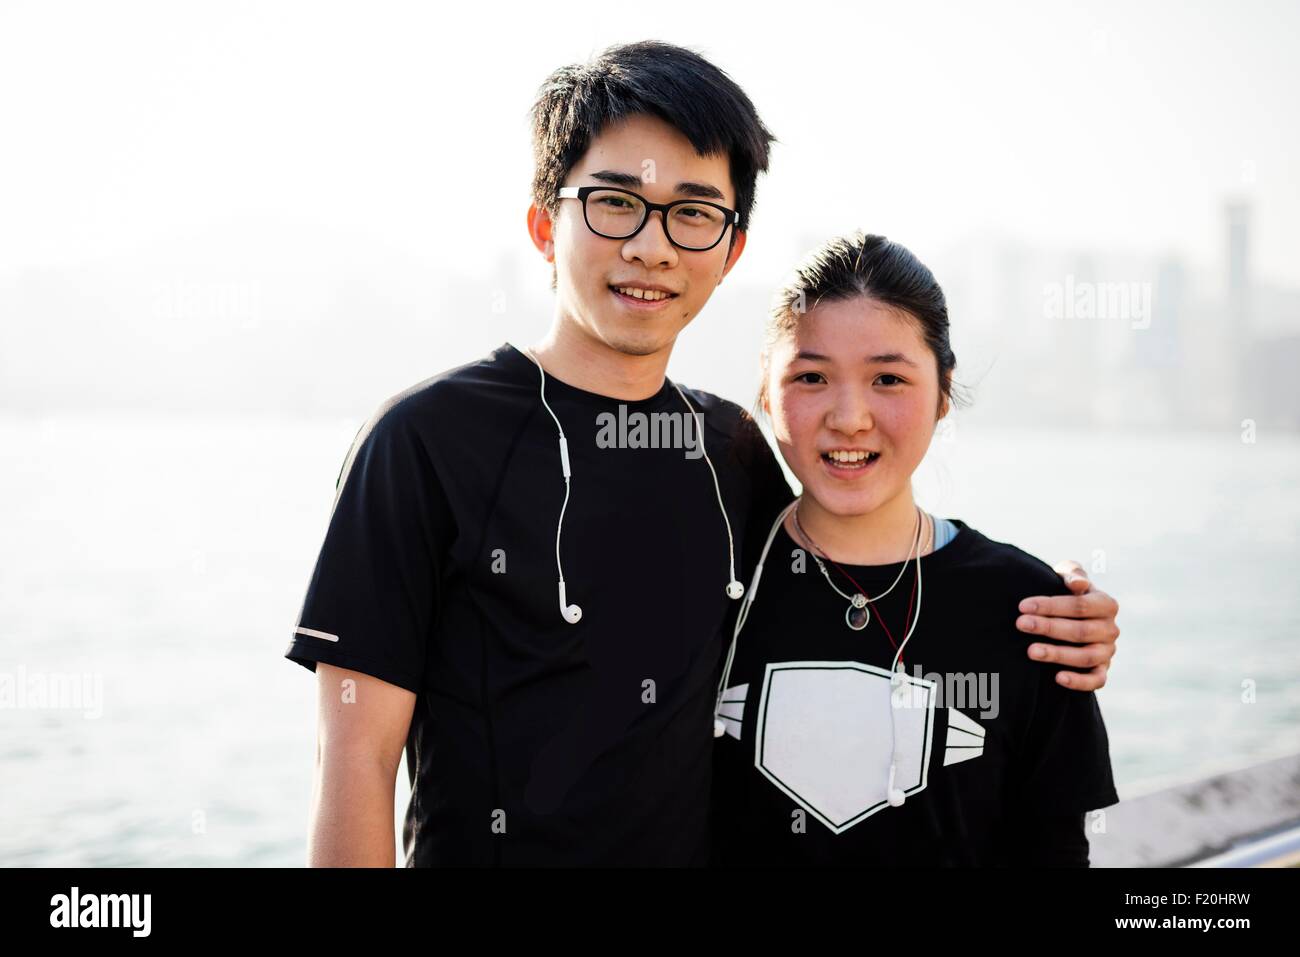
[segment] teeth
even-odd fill
[[[827,457],[836,462],[850,464],[863,461],[869,458],[870,453],[863,451],[833,450],[826,453]]]
[[[663,299],[670,298],[670,294],[655,290],[648,290],[632,287],[613,287],[619,292],[629,296],[650,301],[658,301]]]

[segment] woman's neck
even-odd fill
[[[912,548],[917,534],[917,510],[909,486],[892,500],[865,514],[842,517],[829,512],[813,498],[804,494],[798,507],[786,520],[786,531],[796,541],[809,546],[814,542],[824,556],[839,563],[865,566],[894,564],[933,550],[933,535],[928,514],[921,513],[920,541],[917,549]],[[800,527],[813,542],[809,542],[799,532]]]

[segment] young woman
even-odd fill
[[[910,481],[953,398],[953,357],[945,298],[932,273],[907,250],[879,236],[857,234],[829,242],[809,256],[777,297],[768,326],[760,407],[769,418],[781,453],[804,490],[774,523],[739,614],[719,689],[713,798],[714,864],[899,866],[1088,865],[1085,812],[1116,803],[1105,729],[1094,694],[1068,690],[1053,680],[1056,667],[1029,661],[1015,623],[1022,597],[1067,592],[1051,568],[1012,545],[996,542],[959,519],[936,518],[915,504]]]

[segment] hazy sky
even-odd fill
[[[1252,259],[1258,277],[1300,286],[1297,93],[1300,88],[1300,3],[798,3],[767,9],[692,3],[466,5],[358,3],[5,3],[0,12],[0,279],[27,266],[122,257],[242,223],[251,260],[306,255],[276,240],[278,227],[365,238],[429,266],[476,272],[504,249],[535,256],[523,230],[530,170],[526,113],[539,82],[557,65],[583,59],[611,42],[654,37],[699,49],[741,82],[778,138],[771,175],[761,184],[745,278],[778,280],[802,239],[861,226],[923,250],[988,234],[1070,246],[1184,254],[1193,264],[1217,266],[1222,257],[1222,200],[1238,193],[1255,201]]]

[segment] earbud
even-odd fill
[[[581,608],[575,604],[568,604],[566,594],[565,583],[561,580],[558,584],[560,608],[564,619],[571,624],[576,624],[581,620],[582,614]]]
[[[887,801],[891,807],[899,807],[903,805],[905,800],[905,796],[903,791],[895,786],[895,781],[897,769],[897,764],[891,761],[887,790]]]
[[[715,718],[713,725],[714,738],[720,738],[726,733],[726,727],[724,723],[721,719]]]
[[[561,506],[556,532],[556,562],[559,575],[559,604],[563,619],[570,624],[576,624],[581,620],[583,612],[579,606],[567,602],[560,555],[560,540],[565,512],[569,501],[572,470],[566,437],[559,419],[547,401],[545,393],[546,376],[544,368],[531,349],[524,349],[525,353],[537,367],[539,372],[539,393],[542,404],[555,423],[562,473],[565,485],[565,495]],[[704,426],[700,414],[686,398],[680,387],[673,383],[674,388],[694,419],[698,429],[699,446],[712,477],[719,509],[727,532],[731,580],[726,587],[726,594],[733,599],[740,599],[744,594],[744,586],[735,578],[734,541],[729,520],[722,499],[716,472],[704,446]],[[715,728],[715,735],[723,733]]]

